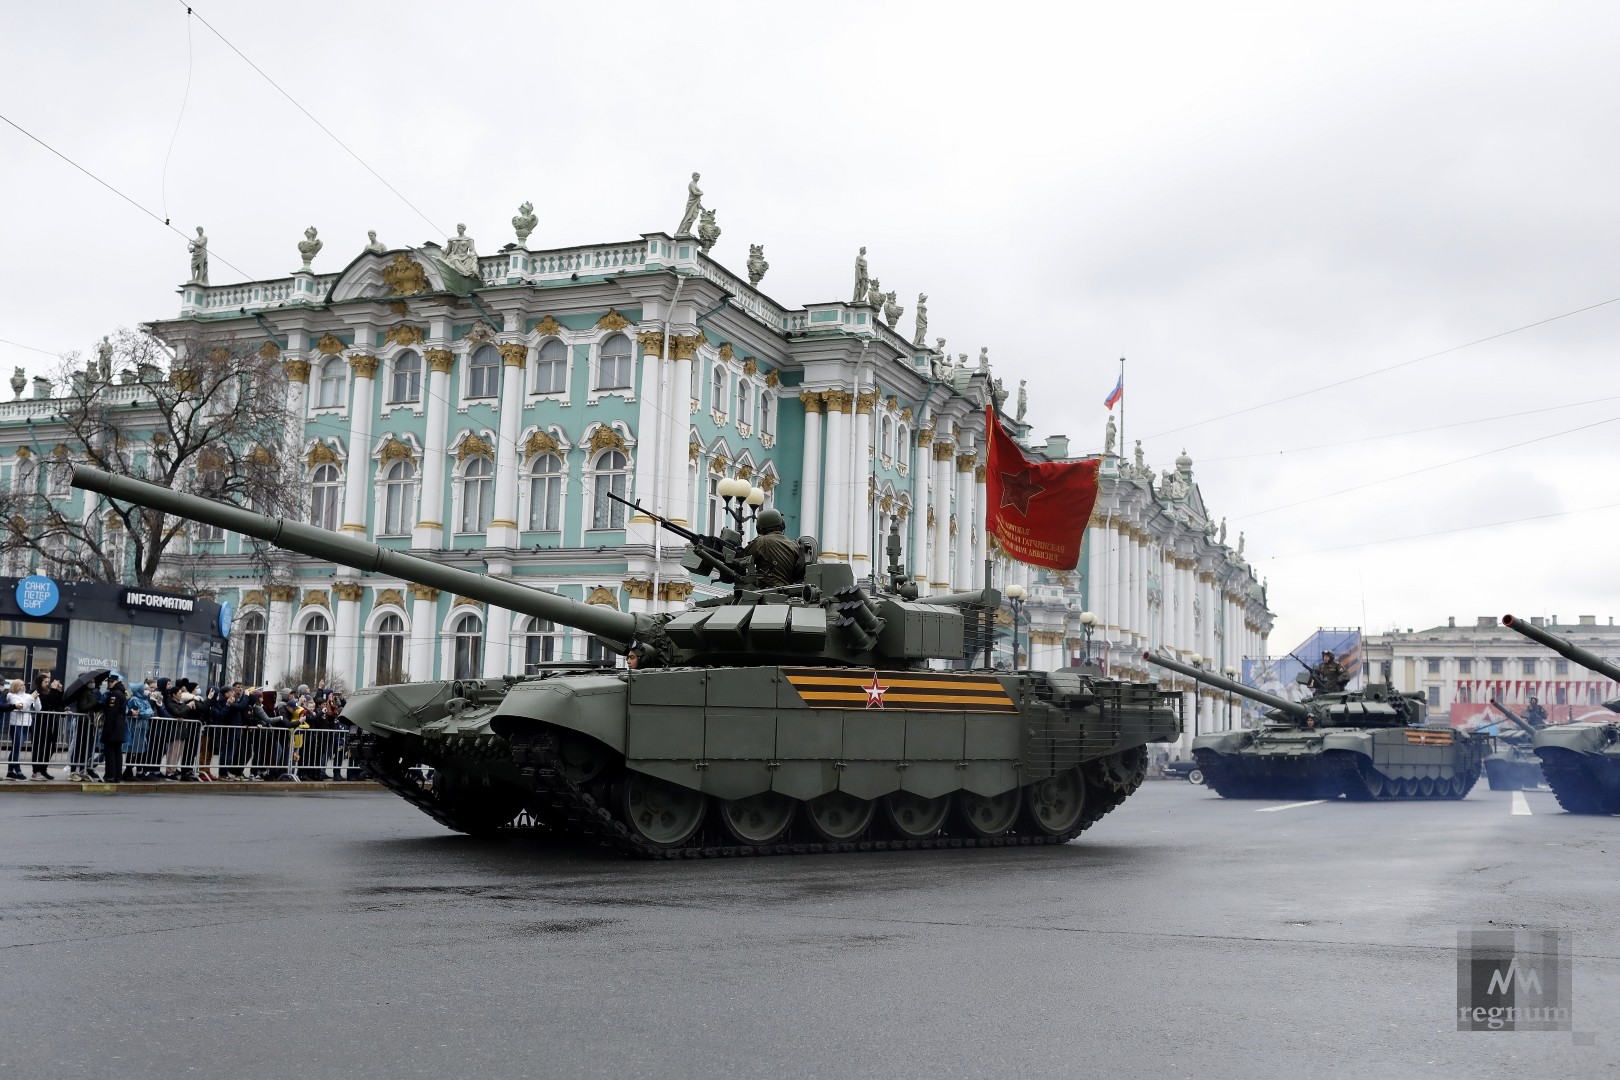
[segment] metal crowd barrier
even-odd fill
[[[310,780],[359,780],[363,774],[352,754],[352,731],[346,728],[293,728],[270,726],[209,725],[197,720],[155,717],[143,720],[127,719],[122,743],[124,776],[134,779],[175,779],[197,776],[207,779]],[[101,719],[72,712],[35,713],[30,727],[15,726],[0,716],[0,760],[6,763],[7,773],[30,776],[44,768],[55,778],[95,774],[108,781],[118,779],[106,775]]]

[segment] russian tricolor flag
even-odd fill
[[[1122,372],[1116,385],[1105,400],[1105,407],[1111,411],[1115,405],[1122,400],[1123,392],[1123,374]]]

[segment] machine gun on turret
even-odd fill
[[[730,528],[722,529],[719,535],[700,534],[642,507],[638,501],[633,502],[610,492],[603,492],[607,497],[654,521],[659,527],[676,535],[687,541],[688,551],[683,557],[682,566],[690,572],[719,580],[727,584],[737,584],[744,581],[751,575],[740,532]]]

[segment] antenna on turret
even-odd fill
[[[909,581],[902,560],[902,545],[899,533],[899,522],[897,517],[891,520],[891,526],[886,543],[886,552],[889,562],[890,590],[908,600],[916,600],[917,590],[915,582]]]

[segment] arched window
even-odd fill
[[[346,388],[347,364],[341,357],[333,356],[322,363],[319,370],[317,401],[317,408],[341,408],[346,402]]]
[[[330,623],[323,614],[317,612],[310,615],[304,624],[302,642],[303,678],[308,679],[320,679],[326,677],[331,633]]]
[[[763,435],[774,435],[773,396],[767,391],[761,394],[760,403],[760,430]]]
[[[404,622],[398,614],[389,613],[382,618],[377,626],[377,644],[375,685],[392,685],[406,681],[404,663],[406,638]]]
[[[909,427],[901,422],[896,429],[896,440],[895,455],[898,461],[904,463],[909,459],[910,437]]]
[[[707,483],[707,512],[708,529],[709,535],[718,535],[726,526],[725,516],[723,512],[723,504],[717,491],[719,477],[711,473]]]
[[[498,393],[501,368],[501,360],[499,352],[494,345],[483,345],[473,352],[468,365],[468,383],[467,398],[497,397]]]
[[[310,524],[332,531],[339,529],[338,513],[342,492],[340,473],[336,465],[324,464],[317,467],[311,477]]]
[[[415,521],[415,485],[416,469],[410,461],[398,460],[388,466],[383,483],[383,496],[384,508],[382,530],[382,535],[408,535]]]
[[[549,453],[538,456],[532,464],[530,470],[529,529],[533,531],[559,531],[561,527],[563,464],[559,455]]]
[[[389,401],[393,403],[407,403],[419,401],[421,396],[422,361],[419,355],[413,351],[407,350],[399,355],[394,362]]]
[[[530,673],[540,664],[556,662],[560,649],[560,636],[552,622],[535,618],[530,620],[525,631],[525,673]]]
[[[622,498],[628,497],[627,485],[628,481],[627,460],[624,455],[614,450],[604,451],[597,459],[595,466],[595,492],[592,529],[623,529],[625,521],[625,505],[607,497],[609,492]]]
[[[602,390],[631,388],[633,379],[633,351],[629,340],[625,335],[616,334],[609,337],[602,345],[600,362],[598,388]]]
[[[717,362],[713,365],[712,378],[711,403],[711,409],[724,415],[726,404],[726,388],[727,376],[724,366]]]
[[[238,634],[242,649],[241,657],[240,678],[248,686],[263,685],[265,673],[264,669],[266,652],[266,621],[263,613],[253,612],[244,616]]]
[[[567,348],[561,340],[549,339],[540,346],[532,390],[537,393],[560,393],[566,389],[567,358]]]
[[[463,474],[461,531],[465,533],[486,532],[492,515],[494,490],[493,484],[494,464],[486,457],[475,457],[468,461]]]
[[[483,623],[478,615],[467,613],[458,619],[453,630],[453,662],[452,679],[476,678],[481,674],[483,637]]]
[[[736,419],[739,424],[748,424],[752,422],[752,387],[746,379],[739,379],[737,390],[737,406]]]
[[[893,439],[894,431],[893,419],[885,415],[880,418],[880,456],[892,458],[894,451]]]

